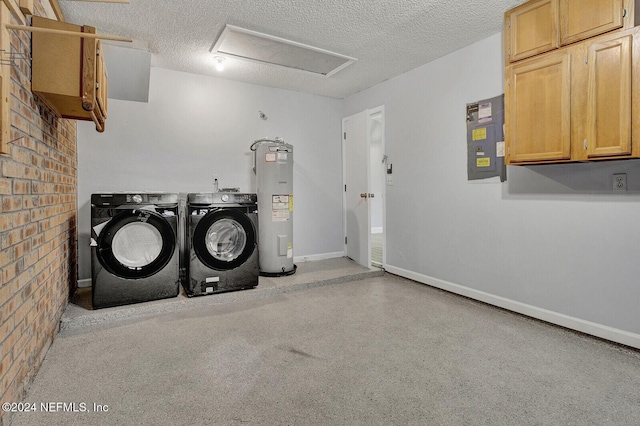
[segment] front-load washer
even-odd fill
[[[178,213],[178,195],[170,193],[103,193],[91,195],[92,230],[91,235],[92,303],[94,308],[98,308],[136,303],[178,296],[179,290]]]
[[[184,287],[188,296],[203,295],[228,291],[252,288],[258,285],[259,273],[257,242],[257,194],[226,192],[217,192],[215,193],[191,193],[187,195],[186,215],[185,220],[186,226],[185,235],[188,246]]]

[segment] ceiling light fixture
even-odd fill
[[[224,64],[225,58],[220,56],[217,56],[213,58],[216,62],[215,67],[217,71],[222,72],[224,69]]]

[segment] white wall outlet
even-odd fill
[[[394,182],[393,175],[389,174],[386,177],[386,185],[389,186],[393,186],[394,184]]]
[[[627,191],[627,177],[626,173],[620,173],[618,174],[613,174],[613,190],[616,191]]]

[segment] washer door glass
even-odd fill
[[[238,258],[244,251],[247,241],[247,236],[243,226],[233,219],[225,218],[214,222],[208,230],[205,239],[205,243],[207,250],[215,259],[226,262],[231,262]]]
[[[163,240],[162,236],[157,228],[145,222],[133,222],[125,225],[119,229],[115,234],[112,241],[112,248],[113,256],[123,265],[130,268],[138,268],[146,266],[152,263],[161,253],[163,246]]]
[[[197,258],[206,266],[213,269],[225,271],[234,269],[245,263],[256,250],[257,236],[256,228],[249,216],[241,210],[231,209],[218,209],[210,211],[200,218],[196,217],[191,218],[196,221],[191,235],[192,241],[192,248]]]

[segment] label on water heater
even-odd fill
[[[276,153],[271,153],[269,152],[265,154],[265,162],[275,162],[277,157],[276,158]]]
[[[290,218],[290,199],[289,195],[272,195],[272,221],[288,221]]]

